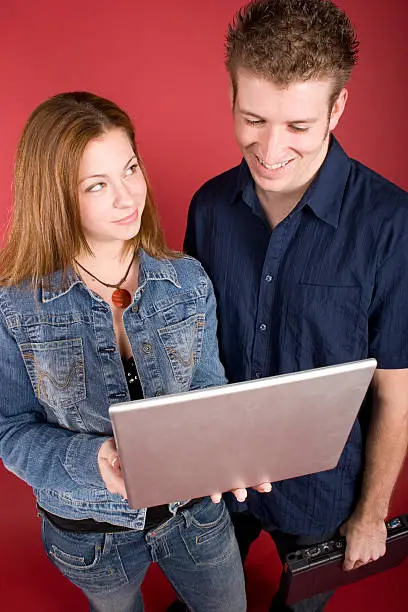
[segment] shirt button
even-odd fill
[[[267,327],[267,325],[265,324],[260,324],[259,329],[262,331],[266,331]]]
[[[272,276],[268,274],[268,275],[265,276],[265,280],[268,284],[269,283],[273,280],[273,277]]]
[[[150,354],[152,351],[152,345],[148,343],[144,343],[142,347],[143,352],[146,354]]]
[[[139,311],[139,306],[138,304],[134,304],[132,307],[132,311],[136,313],[140,312]]]
[[[159,390],[155,392],[155,397],[159,397],[165,395],[164,392],[165,391]]]

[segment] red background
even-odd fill
[[[0,0],[0,68],[1,84],[0,107],[2,145],[0,149],[0,228],[10,203],[12,162],[18,137],[29,114],[44,99],[58,92],[77,89],[85,89],[113,99],[129,112],[135,123],[139,145],[151,179],[168,239],[172,246],[180,248],[184,231],[186,212],[190,198],[203,181],[237,163],[240,156],[233,137],[227,90],[227,78],[223,64],[223,40],[227,24],[243,0],[116,0],[72,0],[65,2],[58,0]],[[337,0],[355,24],[361,44],[361,59],[350,82],[350,98],[337,133],[347,152],[403,187],[408,188],[406,144],[408,137],[408,123],[406,118],[408,37],[404,0]]]
[[[181,248],[188,202],[203,181],[237,163],[240,157],[234,141],[227,92],[227,78],[223,65],[223,39],[227,24],[242,0],[116,0],[72,0],[65,2],[58,0],[0,0],[0,104],[1,128],[0,167],[0,228],[5,225],[11,201],[12,162],[18,138],[30,112],[47,97],[62,91],[85,89],[112,99],[127,110],[135,122],[140,151],[146,163],[169,244]],[[336,133],[347,152],[404,188],[408,188],[406,143],[408,139],[408,123],[406,118],[408,37],[405,13],[406,0],[338,0],[356,26],[361,45],[361,59],[350,82],[350,95],[345,114]],[[9,595],[8,610],[26,610],[29,599],[31,610],[69,610],[84,604],[82,598],[64,581],[43,558],[37,538],[38,525],[34,518],[33,502],[27,487],[0,468],[1,505],[0,520],[4,552],[0,564],[0,591]],[[262,540],[251,556],[251,610],[266,610],[267,592],[275,587],[279,568],[271,556],[269,541]],[[375,599],[385,589],[395,600],[371,609],[406,610],[408,597],[396,569],[381,576],[369,579]],[[395,513],[408,512],[407,476],[405,471],[396,495],[393,508]],[[340,591],[330,609],[358,609],[347,601],[347,588]],[[368,582],[350,588],[356,606]],[[157,597],[156,574],[146,583],[152,601]],[[266,584],[271,569],[275,568],[275,583]],[[164,609],[156,602],[150,604],[152,612]]]

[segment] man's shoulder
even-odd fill
[[[219,205],[223,203],[229,203],[234,197],[239,186],[240,164],[206,181],[196,192],[193,197],[192,202],[201,206],[211,205],[213,203]]]
[[[357,160],[352,159],[352,167],[351,184],[364,199],[371,210],[389,210],[391,206],[394,211],[400,210],[402,214],[408,214],[408,192],[367,166]],[[361,200],[355,204],[361,206]]]
[[[375,252],[377,261],[385,261],[389,255],[399,253],[405,260],[408,246],[408,193],[386,178],[358,161],[352,160],[352,166],[343,198],[342,211],[342,223],[349,236],[350,224],[354,227],[355,236],[359,236],[358,243],[363,251]]]

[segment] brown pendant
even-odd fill
[[[116,289],[112,294],[111,298],[114,305],[119,308],[126,308],[132,303],[132,298],[130,292],[125,289]]]

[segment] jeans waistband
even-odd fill
[[[40,514],[48,519],[54,526],[63,531],[83,533],[109,533],[133,531],[133,528],[113,524],[106,522],[100,522],[93,519],[68,519],[58,516],[47,511],[37,504],[37,507]],[[148,531],[173,518],[173,514],[168,510],[168,504],[147,509],[145,525],[143,531]],[[193,498],[178,509],[189,509],[204,498]]]

